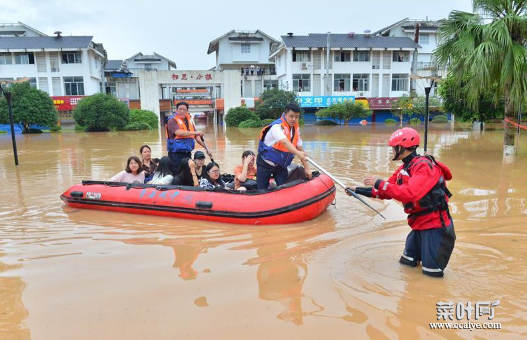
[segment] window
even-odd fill
[[[65,95],[84,95],[84,90],[83,77],[64,77],[65,93]]]
[[[370,60],[370,52],[368,51],[356,51],[354,52],[353,61],[356,62],[369,62]]]
[[[294,74],[293,77],[293,90],[297,92],[309,92],[310,90],[310,75],[308,74]]]
[[[250,44],[241,44],[241,53],[250,53],[250,46],[251,48]]]
[[[107,82],[106,85],[105,93],[108,94],[112,95],[112,96],[116,97],[117,90],[116,89],[116,83],[114,82]]]
[[[14,54],[15,64],[34,64],[34,54],[32,53],[16,53]]]
[[[419,37],[419,44],[424,45],[430,44],[429,43],[429,36],[431,35],[427,34],[420,34]]]
[[[278,88],[278,80],[264,80],[264,86],[265,90],[273,89]]]
[[[409,79],[407,74],[393,74],[392,77],[392,91],[408,91],[408,87]]]
[[[12,58],[11,53],[0,53],[0,65],[3,65],[12,64]]]
[[[37,82],[36,78],[29,78],[29,81],[28,82],[32,88],[37,88]]]
[[[354,74],[353,77],[353,91],[369,91],[369,74]]]
[[[309,62],[310,60],[310,52],[308,51],[293,51],[293,62]]]
[[[62,62],[63,64],[67,64],[82,63],[82,57],[81,52],[65,52],[67,53],[62,53]]]
[[[146,63],[145,65],[144,63],[145,69],[146,70],[152,70],[152,64],[148,63]]]
[[[410,52],[396,51],[394,51],[392,61],[395,62],[409,62],[410,60]]]
[[[334,55],[334,61],[337,62],[350,62],[351,60],[351,52],[335,52]]]
[[[334,91],[345,92],[351,91],[350,86],[351,79],[350,74],[335,74],[334,77]]]

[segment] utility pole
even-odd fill
[[[415,48],[413,53],[412,68],[411,72],[415,75],[417,74],[417,66],[418,52],[417,48]],[[419,23],[414,24],[415,31],[414,38],[414,42],[418,44],[419,42],[420,27]],[[410,92],[415,94],[416,90],[416,80],[411,80],[411,85]]]
[[[430,86],[426,87],[425,88],[425,99],[426,97],[425,104],[425,126],[424,151],[426,155],[427,147],[428,132],[429,120],[429,96],[435,80],[432,78]]]

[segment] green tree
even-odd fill
[[[456,88],[463,88],[463,91],[454,92],[455,98],[460,99],[464,97],[468,106],[473,110],[478,110],[481,96],[495,86],[494,99],[495,106],[503,99],[505,118],[514,119],[521,105],[525,107],[527,91],[527,51],[525,47],[527,36],[527,1],[507,0],[473,0],[473,9],[475,13],[452,11],[447,19],[442,22],[438,30],[441,41],[434,53],[435,58],[439,65],[448,69]],[[511,159],[510,155],[515,155],[515,128],[509,124],[505,129],[504,136],[504,161]]]
[[[324,118],[325,117],[332,118],[336,120],[341,124],[348,125],[350,119],[367,117],[372,115],[372,111],[365,108],[361,103],[347,102],[343,102],[341,103],[336,103],[327,108],[320,110],[316,112],[316,116]]]
[[[286,106],[293,103],[296,103],[296,93],[292,91],[287,91],[275,88],[264,91],[261,96],[259,101],[256,102],[255,113],[262,119],[268,119],[266,118],[276,119],[280,117],[285,107]]]
[[[492,89],[480,95],[477,110],[472,109],[467,103],[465,99],[465,90],[464,85],[465,81],[457,85],[451,74],[439,83],[438,93],[443,100],[443,108],[445,112],[449,112],[456,115],[456,120],[465,121],[471,121],[478,120],[484,122],[490,119],[503,118],[503,113],[504,109],[502,99],[496,104],[493,99],[493,93],[496,86],[495,84]]]
[[[31,131],[32,126],[36,125],[50,127],[57,125],[58,119],[58,114],[53,104],[52,100],[47,93],[31,87],[28,82],[12,84],[9,88],[11,95],[11,101],[12,105],[14,122],[21,127],[23,133],[27,133]],[[7,102],[3,96],[0,100],[0,122],[4,124],[9,123]]]
[[[238,127],[240,123],[249,120],[255,120],[260,121],[259,117],[255,113],[248,109],[244,107],[236,107],[228,110],[227,114],[225,118],[225,121],[228,127]]]
[[[401,126],[402,126],[404,116],[411,117],[414,113],[416,109],[414,106],[414,102],[413,98],[406,95],[404,95],[395,100],[391,101],[391,113],[399,117],[399,121]]]
[[[79,101],[73,112],[73,117],[77,124],[86,128],[86,131],[108,131],[111,129],[122,129],[130,122],[130,112],[126,104],[120,101],[113,96],[101,93],[86,97]]]
[[[159,120],[158,116],[152,111],[146,110],[133,109],[131,110],[130,111],[130,124],[137,123],[146,123],[149,127],[149,129],[156,129],[158,128]]]

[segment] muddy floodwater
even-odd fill
[[[386,221],[338,189],[336,204],[316,219],[302,224],[254,227],[69,208],[58,198],[66,189],[84,179],[105,180],[124,169],[127,156],[136,155],[141,144],[150,144],[154,158],[167,154],[160,132],[128,132],[90,133],[67,131],[34,135],[17,135],[20,165],[14,167],[10,135],[0,135],[1,192],[0,207],[0,339],[314,339],[527,339],[527,130],[520,138],[519,156],[514,164],[502,164],[503,131],[496,125],[481,133],[463,125],[431,126],[428,151],[450,167],[455,178],[448,185],[453,194],[451,208],[457,235],[456,247],[443,278],[425,277],[419,268],[402,267],[398,262],[409,229],[399,202],[367,200],[386,217]],[[311,157],[345,183],[351,184],[369,174],[388,177],[399,164],[392,162],[386,142],[396,127],[379,126],[351,127],[303,127],[304,147]],[[201,126],[222,172],[232,172],[245,149],[256,150],[258,130],[220,129]],[[453,319],[439,322],[501,323],[501,329],[431,330],[430,323],[438,322],[437,303],[453,302]],[[492,321],[487,313],[475,320],[475,311],[468,310],[477,303],[495,303]],[[458,304],[465,316],[457,321]]]

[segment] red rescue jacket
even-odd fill
[[[408,215],[408,224],[414,230],[422,230],[445,227],[451,225],[450,218],[450,214],[448,208],[448,200],[451,195],[446,186],[446,182],[452,178],[451,172],[447,166],[437,161],[430,156],[421,156],[417,155],[407,164],[401,165],[387,181],[377,181],[372,191],[372,197],[382,199],[394,199],[403,203],[405,211]]]

